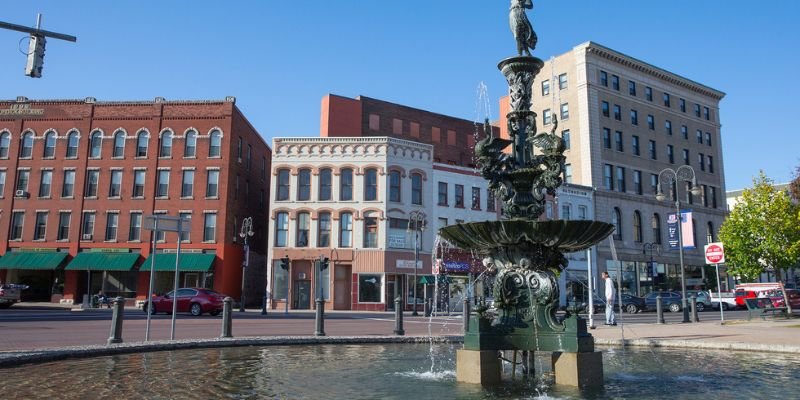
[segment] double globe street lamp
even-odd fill
[[[665,201],[666,197],[662,190],[662,184],[669,184],[672,191],[672,196],[675,201],[677,224],[677,230],[679,254],[682,299],[683,323],[690,323],[689,312],[687,306],[687,300],[683,252],[682,227],[682,221],[680,207],[680,197],[678,193],[679,182],[686,182],[691,184],[691,189],[685,187],[686,190],[693,195],[700,195],[700,189],[696,183],[696,175],[694,169],[688,165],[683,165],[676,170],[669,168],[664,169],[659,173],[656,199],[660,201]]]

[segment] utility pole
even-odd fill
[[[37,21],[35,29],[24,26],[0,21],[0,28],[22,32],[29,34],[29,44],[25,71],[25,75],[35,78],[40,78],[42,74],[46,41],[46,37],[64,40],[72,42],[76,42],[77,38],[74,36],[43,30],[41,28],[41,14],[37,14]]]

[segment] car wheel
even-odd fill
[[[703,303],[696,303],[696,310],[699,312],[701,312],[705,310],[705,304]]]
[[[625,308],[626,312],[631,313],[635,313],[638,311],[638,307],[634,304],[629,304],[625,306]]]
[[[727,303],[723,303],[723,310],[727,311],[730,310],[730,305]]]
[[[190,311],[191,315],[196,316],[200,316],[202,313],[202,308],[199,303],[192,303],[190,307]]]
[[[681,307],[680,304],[676,303],[673,303],[669,305],[669,310],[674,313],[679,312],[681,311]]]
[[[151,308],[150,305],[150,303],[145,303],[143,306],[143,311],[147,313],[149,311],[151,315],[155,315],[156,314],[155,307]]]

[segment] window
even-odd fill
[[[615,228],[613,235],[614,240],[622,240],[622,232],[621,228],[622,220],[620,209],[614,206],[612,213],[612,219],[611,223]]]
[[[645,87],[645,94],[646,100],[651,101],[653,100],[652,92],[652,88],[650,87]]]
[[[92,238],[95,222],[95,216],[96,218],[95,212],[83,212],[83,218],[82,235],[81,240],[92,240]]]
[[[43,156],[45,158],[55,158],[56,138],[56,132],[50,131],[45,134],[45,144]]]
[[[102,134],[100,131],[94,131],[90,136],[90,151],[89,158],[101,158]]]
[[[651,219],[651,225],[653,237],[653,242],[658,244],[662,243],[661,239],[660,218],[659,214],[654,213]]]
[[[277,182],[276,201],[282,201],[289,200],[289,196],[290,184],[289,180],[290,178],[290,171],[287,169],[278,170]]]
[[[169,184],[170,170],[166,169],[159,169],[158,172],[157,178],[156,197],[168,197],[169,193]]]
[[[74,197],[75,174],[75,170],[64,170],[64,177],[61,196],[64,197]]]
[[[567,220],[571,219],[571,208],[570,204],[562,204],[561,211],[561,219],[563,220]]]
[[[667,92],[663,93],[663,100],[664,106],[669,108],[670,106],[670,96]]]
[[[616,173],[617,187],[618,191],[622,192],[626,192],[625,177],[625,168],[623,167],[617,166],[616,169]]]
[[[250,144],[248,144],[247,148],[247,152],[246,161],[247,169],[250,170],[252,166],[252,145]]]
[[[369,168],[365,170],[364,181],[365,188],[364,189],[364,201],[373,201],[377,200],[377,170],[373,168]]]
[[[558,75],[559,87],[559,89],[564,90],[562,89],[567,89],[567,74],[565,73]]]
[[[12,213],[12,220],[10,236],[10,240],[22,240],[23,227],[24,221],[24,212],[16,211]]]
[[[401,173],[398,171],[391,171],[389,175],[389,200],[392,202],[401,202]]]
[[[667,153],[668,161],[672,164],[674,164],[674,150],[673,145],[667,145]]]
[[[159,157],[172,157],[172,152],[173,136],[172,131],[166,129],[161,135],[159,153]]]
[[[53,172],[50,170],[43,170],[41,173],[41,177],[39,189],[38,197],[43,198],[49,198],[51,195],[52,180],[52,176]]]
[[[541,86],[542,96],[546,96],[549,95],[550,91],[550,84],[549,80],[545,80],[541,82]]]
[[[487,189],[487,197],[486,195],[487,201],[487,206],[486,210],[492,212],[496,211],[496,208],[495,197],[491,190]]]
[[[178,217],[182,220],[188,221],[188,225],[190,226],[192,217],[192,213],[190,212],[179,212]],[[187,230],[179,233],[180,239],[183,242],[190,242],[191,238],[190,236],[191,232]]]
[[[149,134],[145,131],[140,131],[137,135],[137,144],[136,157],[147,157],[149,138]]]
[[[602,114],[603,116],[608,117],[609,117],[609,103],[605,101],[604,100],[601,104]]]
[[[688,140],[688,130],[687,126],[683,125],[681,127],[681,134],[683,138]]]
[[[111,177],[109,189],[108,197],[113,198],[121,196],[121,183],[123,170],[111,170]]]
[[[242,163],[241,162],[243,154],[243,139],[240,135],[240,137],[238,137],[237,146],[237,154],[238,162]]]
[[[641,177],[642,175],[641,171],[637,170],[634,170],[633,177],[634,188],[636,193],[636,194],[641,195],[643,194]]]
[[[377,218],[374,213],[365,213],[364,220],[363,225],[364,223],[363,242],[363,248],[378,248],[378,223]]]
[[[119,213],[108,213],[107,216],[105,236],[105,241],[116,241],[117,239],[118,221]]]
[[[615,147],[617,151],[624,151],[623,139],[621,131],[615,131]]]
[[[464,206],[464,189],[463,185],[456,184],[455,187],[455,191],[454,198],[455,202],[454,206],[459,208],[463,208]]]
[[[587,207],[583,205],[579,205],[578,208],[578,219],[581,220],[586,220],[587,218]]]
[[[700,108],[701,108],[699,104],[695,104],[694,106],[694,110],[695,116],[699,118],[701,116],[700,112]]]
[[[396,135],[402,135],[403,131],[403,120],[397,118],[393,118],[392,121],[393,122],[392,127],[392,133]]]
[[[353,227],[352,214],[348,212],[340,213],[340,217],[339,242],[339,247],[347,248],[352,246],[352,233]]]
[[[17,181],[16,190],[20,190],[28,193],[28,187],[30,175],[30,170],[18,170],[17,177]]]
[[[295,242],[295,247],[309,247],[310,218],[309,213],[305,212],[301,212],[297,214],[296,244]]]
[[[36,220],[33,240],[45,240],[48,215],[48,212],[36,212]]]
[[[317,247],[330,247],[331,220],[331,214],[327,212],[322,212],[318,214],[318,226],[317,243]]]
[[[697,143],[702,144],[703,144],[703,133],[701,130],[697,130],[696,133],[696,139]]]
[[[633,216],[633,224],[634,242],[641,243],[642,241],[642,231],[641,216],[639,211],[635,209]]]
[[[0,170],[0,198],[4,197],[4,192],[6,179],[6,175],[7,175],[5,170]]]
[[[141,241],[142,212],[132,212],[130,215],[129,238],[127,239],[130,241]]]
[[[637,135],[633,135],[632,138],[632,150],[634,155],[639,156],[640,154],[640,145],[639,138]]]
[[[603,71],[600,71],[600,84],[603,86],[607,87],[608,85],[608,76],[607,72]]]
[[[706,167],[705,160],[705,155],[702,153],[698,153],[697,156],[699,166],[702,172],[706,170],[705,165]]]
[[[11,135],[7,132],[2,132],[0,135],[0,158],[7,159],[9,155],[10,144],[11,140]]]
[[[707,164],[708,172],[710,173],[714,173],[713,162],[713,157],[710,155],[708,155],[707,158]]]
[[[184,170],[182,175],[182,179],[181,198],[193,197],[193,192],[194,170]]]
[[[99,180],[99,170],[87,170],[87,181],[86,186],[85,197],[97,197]]]
[[[206,213],[204,216],[204,227],[203,242],[211,242],[215,241],[216,234],[217,214],[215,213]]]
[[[545,109],[543,112],[543,124],[545,124],[546,125],[551,123],[552,121],[552,114],[550,109]]]
[[[206,197],[214,198],[219,196],[219,176],[220,170],[208,170],[207,179],[207,184]]]
[[[652,115],[648,115],[647,117],[647,121],[648,127],[650,130],[654,130],[655,124],[654,116]]]
[[[480,210],[481,201],[480,196],[480,188],[474,187],[472,189],[472,199],[471,208],[474,210]]]
[[[703,109],[703,113],[704,119],[709,120],[710,120],[710,112],[709,107],[705,107],[704,105]]]
[[[650,181],[651,189],[653,194],[656,194],[658,190],[658,175],[654,174],[650,174]]]
[[[361,303],[381,303],[382,283],[382,275],[374,274],[359,274],[358,287],[358,301]]]
[[[709,132],[705,132],[705,139],[706,145],[711,146],[711,134]]]
[[[412,204],[417,205],[422,205],[422,175],[418,173],[411,174],[412,186]]]
[[[615,120],[621,121],[621,110],[620,106],[615,104],[613,107],[614,117]]]
[[[608,149],[611,149],[611,136],[610,129],[606,128],[603,128],[603,137],[604,147]]]
[[[133,184],[132,197],[137,198],[144,198],[145,170],[134,170],[134,180]]]
[[[319,171],[319,192],[318,196],[320,201],[328,201],[332,199],[332,172],[330,168],[324,168]]]
[[[707,223],[707,232],[706,236],[707,238],[709,243],[713,243],[715,238],[714,233],[713,224],[710,220]]]
[[[716,209],[717,207],[717,206],[716,187],[712,187],[714,186],[710,187],[711,191],[711,194],[712,208]]]
[[[353,199],[353,170],[349,168],[345,168],[340,171],[340,201],[349,201]]]
[[[20,158],[31,158],[32,156],[34,141],[34,134],[31,132],[27,132],[23,134],[21,141]]]
[[[267,166],[266,158],[262,156],[261,169],[261,180],[265,180],[266,178],[266,164]]]
[[[565,120],[569,118],[569,108],[568,103],[562,103],[560,107],[560,118],[563,120]]]
[[[604,164],[603,174],[604,182],[604,188],[608,190],[614,190],[614,184],[612,175],[613,171],[613,166],[609,164]]]
[[[649,143],[649,154],[651,159],[656,160],[657,158],[656,143],[654,140],[650,140]]]
[[[564,142],[565,150],[569,150],[571,147],[570,135],[570,131],[569,130],[566,130],[562,131],[562,138]]]
[[[220,131],[215,129],[210,132],[209,153],[209,157],[220,157],[221,155],[222,136]]]
[[[194,130],[190,130],[185,133],[184,154],[184,158],[192,158],[196,157],[197,141],[197,132]]]
[[[69,240],[69,232],[71,216],[71,212],[59,212],[59,223],[57,235],[57,240]]]
[[[688,149],[684,149],[682,150],[683,160],[685,165],[690,165],[689,156],[689,151]]]
[[[300,169],[298,172],[297,179],[298,183],[297,188],[297,201],[309,201],[310,199],[311,177],[311,173],[310,169]]]
[[[681,98],[679,100],[679,107],[681,112],[686,112],[686,103],[685,99]]]
[[[437,204],[441,206],[448,206],[448,184],[445,182],[438,182],[438,200]]]
[[[280,212],[276,214],[275,231],[275,238],[274,247],[287,247],[288,232],[289,226],[288,212]]]
[[[612,75],[612,87],[613,89],[618,91],[620,90],[619,81],[619,77],[616,75]]]
[[[374,131],[378,131],[380,128],[380,116],[376,114],[369,114],[369,129]]]
[[[565,164],[564,169],[564,182],[567,183],[572,183],[572,168],[571,164]]]
[[[630,112],[631,124],[634,125],[638,125],[638,112],[635,110],[631,110]]]
[[[629,81],[629,94],[633,96],[636,96],[636,83],[633,81]]]
[[[114,145],[112,153],[112,158],[124,158],[125,136],[125,132],[121,131],[117,131],[114,135]]]
[[[666,134],[671,136],[673,132],[672,131],[672,126],[671,121],[667,120],[665,120],[665,126],[664,124]]]

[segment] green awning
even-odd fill
[[[436,283],[436,277],[433,275],[424,275],[426,276],[421,276],[419,279],[420,284],[431,284],[431,285]],[[450,283],[451,281],[450,277],[448,276],[440,276],[439,279],[439,283],[441,284]]]
[[[140,253],[93,252],[81,252],[67,265],[66,270],[82,270],[105,271],[130,271],[139,258]]]
[[[53,270],[59,267],[64,261],[69,254],[65,252],[41,252],[19,251],[17,252],[7,252],[4,256],[0,257],[0,269],[13,269],[36,270]]]
[[[179,271],[206,272],[212,267],[216,254],[191,253],[181,253]],[[175,271],[176,254],[172,253],[160,253],[155,255],[155,271]],[[140,271],[149,271],[152,263],[152,255],[140,266]]]

